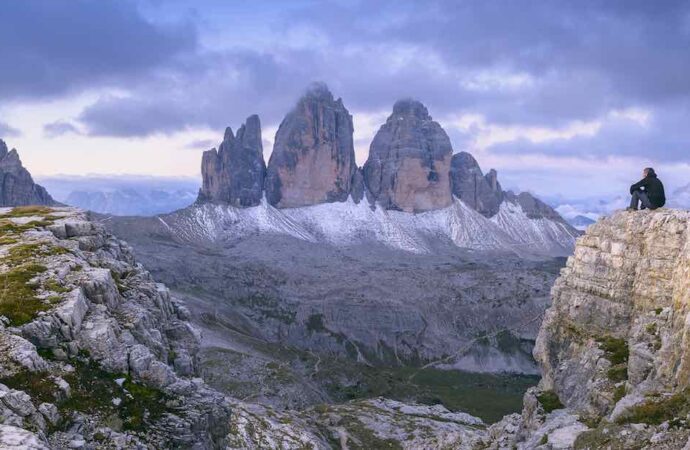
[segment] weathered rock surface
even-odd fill
[[[37,205],[55,205],[56,203],[48,193],[42,186],[35,184],[29,172],[23,166],[16,149],[8,150],[6,143],[0,139],[0,206]]]
[[[19,432],[7,427],[0,430],[0,447],[6,448],[16,441],[20,448],[139,448],[143,445],[158,448],[184,447],[215,448],[223,445],[229,432],[230,400],[192,377],[198,373],[197,355],[200,335],[185,319],[186,308],[135,262],[128,246],[107,233],[100,224],[89,222],[79,210],[29,207],[25,209],[0,210],[0,221],[3,227],[0,249],[0,274],[6,286],[0,297],[0,422],[38,433]]]
[[[451,143],[446,133],[437,122],[433,121],[425,106],[416,100],[400,100],[394,106],[392,114],[378,131],[371,144],[369,156],[364,166],[364,177],[366,185],[376,201],[386,209],[392,209],[410,212],[420,212],[448,207],[452,202],[449,176],[452,151]]]
[[[493,168],[485,176],[475,158],[470,154],[466,152],[460,152],[453,155],[451,162],[450,175],[453,195],[460,199],[466,204],[486,217],[491,217],[498,213],[504,195],[500,184],[497,179],[497,173]]]
[[[198,201],[207,201],[222,202],[239,207],[255,206],[259,204],[263,195],[263,188],[266,168],[263,156],[263,152],[260,121],[258,115],[251,115],[239,129],[236,136],[229,127],[226,129],[223,141],[218,148],[204,152],[201,167],[203,183],[199,193]]]
[[[633,213],[620,211],[590,226],[586,235],[582,237],[552,291],[553,304],[547,311],[533,352],[542,369],[543,377],[538,387],[525,394],[523,414],[505,418],[490,430],[489,448],[568,448],[587,449],[610,448],[640,448],[673,449],[687,448],[690,431],[687,420],[690,409],[690,359],[687,342],[690,329],[690,212],[665,209]]]
[[[340,99],[335,100],[325,84],[314,84],[298,102],[296,106],[283,120],[276,135],[274,147],[268,165],[265,186],[267,199],[271,204],[281,208],[288,208],[312,205],[327,202],[345,201],[350,193],[352,179],[356,169],[353,141],[353,127],[352,118]]]

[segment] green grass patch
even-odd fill
[[[626,391],[625,388],[625,383],[623,383],[615,388],[613,397],[614,403],[616,403],[625,396]]]
[[[330,360],[322,360],[321,369],[317,376],[334,400],[341,401],[372,398],[381,396],[401,401],[410,401],[428,405],[440,404],[452,411],[463,411],[478,417],[488,423],[497,422],[507,414],[522,410],[522,397],[528,388],[537,384],[540,378],[536,376],[501,374],[486,374],[429,368],[421,370],[413,367],[372,367],[346,360]]]
[[[641,423],[653,425],[658,425],[666,421],[669,421],[675,418],[685,418],[690,412],[690,389],[686,389],[680,392],[659,400],[650,400],[644,403],[631,407],[630,414],[620,419],[617,423]]]
[[[30,263],[9,269],[6,273],[0,274],[0,315],[7,317],[12,325],[18,326],[29,322],[35,318],[40,311],[44,311],[50,308],[50,304],[36,297],[38,285],[30,281],[40,274],[46,271],[46,267],[38,264]]]
[[[47,215],[53,212],[51,208],[37,205],[31,206],[19,206],[14,208],[9,212],[0,217],[15,217],[13,218],[21,217]]]
[[[166,394],[159,390],[134,382],[127,376],[110,373],[103,370],[94,361],[78,361],[73,363],[76,369],[73,373],[64,376],[65,380],[69,383],[72,391],[71,396],[65,401],[58,405],[62,411],[69,412],[77,411],[93,414],[98,414],[104,417],[115,415],[121,420],[125,430],[144,431],[163,415],[172,411],[166,404],[167,398]],[[122,388],[114,381],[119,378],[125,378]],[[114,397],[121,399],[121,403],[116,406],[113,402]]]
[[[63,286],[61,283],[56,280],[52,279],[46,281],[43,285],[44,289],[52,292],[61,293],[66,293],[71,291],[72,289],[68,287]]]
[[[34,401],[54,403],[56,400],[55,393],[58,389],[57,385],[49,378],[49,374],[45,372],[32,372],[24,370],[10,377],[1,378],[0,382],[12,389],[24,391],[28,393]]]
[[[549,413],[555,410],[564,408],[564,406],[561,402],[558,396],[555,392],[551,391],[545,391],[538,395],[537,394],[537,399],[542,406],[545,412]]]
[[[627,364],[623,363],[611,367],[607,372],[607,376],[612,382],[617,383],[628,379]]]
[[[627,363],[629,356],[629,349],[627,343],[624,339],[608,336],[596,339],[600,347],[605,353],[605,357],[614,365],[625,363]]]

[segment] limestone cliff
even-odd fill
[[[377,202],[385,208],[410,212],[420,212],[444,208],[452,204],[449,175],[452,152],[450,140],[440,125],[432,119],[424,105],[416,100],[400,100],[393,106],[393,112],[379,130],[371,143],[369,156],[363,168],[366,185]]]
[[[163,285],[155,283],[144,269],[134,261],[130,248],[104,231],[100,224],[88,221],[80,211],[68,208],[25,207],[0,210],[0,407],[0,448],[6,448],[16,439],[33,448],[157,448],[184,447],[213,448],[224,444],[229,428],[230,405],[227,399],[193,378],[197,373],[198,332],[186,321],[189,311],[172,297]]]
[[[356,166],[353,142],[353,127],[352,118],[340,99],[336,100],[324,84],[313,84],[296,106],[283,120],[276,135],[274,147],[268,165],[265,185],[266,195],[270,204],[283,208],[307,206],[322,203],[346,200],[350,193],[352,179],[356,170]]]
[[[491,217],[498,213],[500,204],[503,200],[503,194],[501,186],[497,179],[497,173],[493,168],[485,175],[484,175],[477,161],[470,153],[464,152],[460,152],[453,155],[451,163],[450,175],[453,195],[460,199],[466,204],[486,217]]]
[[[230,127],[226,129],[223,141],[220,145],[218,151],[214,148],[203,153],[201,168],[203,183],[199,193],[198,201],[210,201],[227,203],[237,207],[255,206],[259,204],[263,195],[263,187],[266,168],[263,156],[263,151],[260,122],[258,115],[251,115],[239,129],[235,137]]]
[[[35,184],[30,174],[23,166],[16,149],[9,150],[5,142],[0,139],[0,206],[39,205],[55,205],[56,203],[48,193],[42,186]]]
[[[518,448],[654,448],[663,449],[688,448],[690,401],[690,354],[688,350],[690,331],[690,212],[662,209],[656,211],[618,212],[589,227],[586,235],[579,239],[574,253],[563,270],[552,291],[553,304],[547,311],[533,352],[544,373],[537,389],[530,390],[525,397],[525,408],[521,416],[510,416],[492,428],[494,449],[514,445]]]

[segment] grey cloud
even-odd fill
[[[8,0],[3,2],[0,17],[0,53],[3,65],[0,71],[0,99],[26,99],[56,96],[74,90],[103,85],[125,86],[130,81],[168,63],[178,55],[196,48],[197,37],[195,29],[190,23],[167,25],[155,24],[143,18],[133,1],[105,0],[94,1],[84,0]]]
[[[16,137],[21,135],[21,131],[19,129],[15,128],[4,122],[0,122],[0,138],[5,137]]]
[[[80,134],[80,132],[75,125],[69,122],[61,120],[46,124],[43,127],[43,133],[46,137],[53,138],[61,136],[67,134],[71,133],[76,134]]]
[[[690,162],[690,130],[684,124],[690,123],[690,107],[680,107],[662,111],[657,110],[646,125],[626,118],[606,119],[597,133],[591,136],[580,135],[567,139],[557,139],[536,143],[523,139],[495,145],[489,148],[490,152],[509,154],[520,153],[566,156],[595,157],[603,155],[634,156],[644,158],[652,162],[664,162],[677,161]]]
[[[217,143],[216,140],[208,139],[196,139],[186,144],[184,148],[195,150],[207,150],[212,148]]]

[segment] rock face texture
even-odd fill
[[[266,168],[263,156],[263,151],[260,122],[258,115],[251,115],[239,129],[235,137],[230,127],[226,129],[223,141],[217,150],[213,149],[203,153],[201,168],[203,184],[200,190],[198,200],[203,201],[223,202],[238,207],[245,207],[258,205],[263,195],[263,188]]]
[[[532,448],[539,442],[552,442],[555,435],[565,446],[555,448],[642,448],[671,449],[688,448],[689,429],[687,415],[690,410],[690,353],[687,346],[690,333],[690,211],[661,209],[637,213],[619,212],[590,226],[578,244],[552,291],[553,304],[546,312],[533,354],[544,372],[539,386],[526,394],[522,416],[510,416],[492,428],[494,449],[501,442],[521,448]]]
[[[129,247],[104,231],[101,225],[88,221],[77,209],[32,207],[0,210],[2,237],[0,252],[0,273],[5,287],[0,294],[0,415],[4,426],[23,428],[24,433],[5,427],[0,431],[0,448],[6,448],[13,439],[30,448],[218,448],[228,440],[230,401],[192,377],[198,374],[197,357],[200,335],[186,320],[190,312],[135,262]]]
[[[345,201],[350,193],[352,179],[356,169],[353,141],[353,128],[352,117],[344,106],[341,99],[335,100],[326,86],[322,84],[316,84],[311,86],[295,107],[283,120],[276,135],[274,147],[268,165],[265,185],[266,195],[270,204],[283,208],[307,206],[327,202]]]
[[[451,162],[450,175],[453,195],[460,199],[466,204],[486,217],[491,217],[498,213],[500,204],[503,200],[504,195],[500,184],[497,179],[497,173],[493,168],[485,176],[475,158],[470,154],[466,152],[460,152],[453,155]]]
[[[15,148],[9,151],[5,142],[0,139],[0,206],[39,205],[52,205],[57,204],[42,186],[35,184],[30,174],[23,166]]]
[[[364,177],[366,185],[376,201],[385,208],[410,212],[421,212],[448,207],[452,202],[449,176],[452,153],[451,143],[446,133],[437,122],[433,121],[426,108],[422,103],[414,100],[401,100],[395,104],[391,115],[377,133],[370,147],[369,157],[364,166]]]

